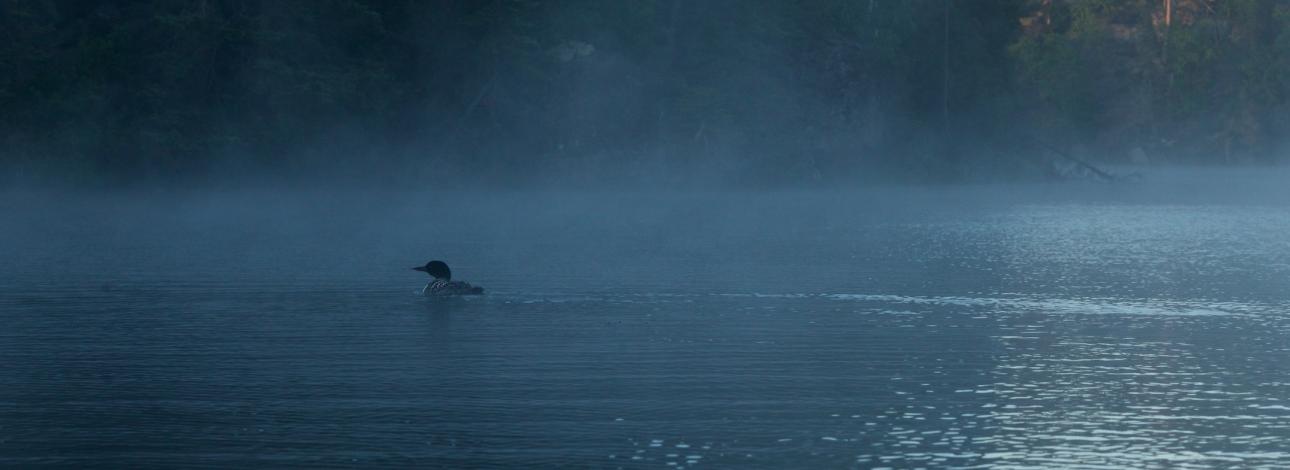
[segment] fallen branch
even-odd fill
[[[1107,181],[1118,181],[1120,178],[1110,173],[1100,169],[1088,162],[1068,154],[1044,142],[1037,139],[1032,139],[1035,143],[1056,154],[1071,161],[1097,175]]]

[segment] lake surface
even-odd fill
[[[244,192],[83,196],[10,194],[0,211],[0,466],[153,467],[398,467],[785,468],[1129,466],[1183,468],[1286,466],[1290,450],[1290,205],[1166,197],[1100,185],[1073,196],[1037,189],[672,194],[510,193],[463,195]],[[488,296],[431,301],[415,295],[426,277],[408,268],[444,258],[459,278],[488,288]]]

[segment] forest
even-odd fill
[[[472,185],[708,184],[755,187],[832,185],[869,181],[948,182],[1055,178],[1064,155],[1103,165],[1266,165],[1281,161],[1290,127],[1290,3],[1273,0],[560,0],[102,0],[0,0],[0,182],[95,186],[306,182],[464,187]]]

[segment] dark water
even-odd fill
[[[6,201],[0,263],[0,466],[237,467],[659,467],[784,468],[1128,466],[1183,468],[1285,466],[1290,450],[1290,208],[1283,204],[1166,202],[1134,197],[1079,200],[1003,191],[975,198],[948,192],[677,195],[513,194],[459,197],[238,193],[201,196],[159,194],[87,198],[16,195]],[[431,258],[448,259],[458,277],[489,288],[482,298],[431,301],[415,296],[425,277],[408,269]]]

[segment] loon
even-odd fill
[[[426,296],[446,296],[469,295],[479,295],[483,294],[484,289],[461,281],[451,281],[451,272],[447,264],[441,261],[436,260],[428,262],[425,266],[412,268],[413,270],[425,272],[435,278],[423,288],[421,293]]]

